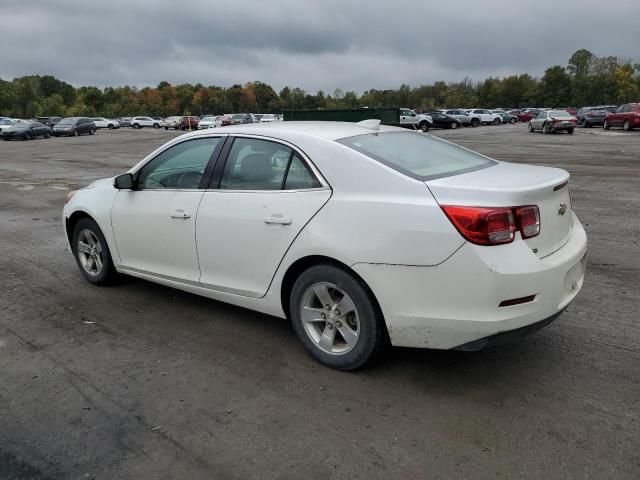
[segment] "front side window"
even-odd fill
[[[492,166],[497,162],[436,137],[431,137],[411,132],[384,132],[360,135],[341,139],[338,142],[390,167],[408,176],[422,181],[437,178],[460,174]]]
[[[198,189],[204,174],[205,169],[215,150],[222,140],[220,137],[213,137],[186,141],[173,146],[161,153],[145,165],[140,171],[136,184],[136,189]]]

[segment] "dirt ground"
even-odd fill
[[[177,133],[154,129],[101,131],[94,136],[0,143],[0,478],[17,479],[203,479],[208,478],[325,479],[329,478],[406,479],[558,478],[567,479],[640,479],[640,132],[577,130],[574,136],[530,134],[522,124],[431,132],[501,160],[562,167],[571,173],[572,203],[589,236],[588,268],[583,290],[566,312],[550,326],[519,342],[476,353],[394,349],[372,367],[348,374],[324,368],[305,354],[288,322],[135,279],[111,288],[95,288],[83,279],[65,245],[60,220],[65,191],[122,172]]]

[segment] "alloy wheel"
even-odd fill
[[[342,355],[352,350],[358,342],[360,330],[360,321],[356,307],[353,301],[344,291],[333,284],[326,282],[320,282],[310,286],[303,295],[300,310],[300,315],[304,331],[317,348],[328,354],[337,355]]]
[[[103,266],[103,252],[102,247],[98,238],[92,230],[84,229],[79,232],[77,242],[76,249],[78,258],[84,270],[91,276],[96,276],[101,273]]]

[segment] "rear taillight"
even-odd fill
[[[529,238],[537,236],[540,232],[540,216],[538,206],[525,206],[515,208],[515,216],[517,220],[519,229],[523,238]]]
[[[514,240],[516,230],[520,231],[523,238],[532,238],[540,233],[540,218],[538,206],[529,206],[502,208],[455,206],[448,205],[441,207],[448,218],[463,237],[470,242],[479,245],[497,245],[509,243]]]

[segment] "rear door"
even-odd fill
[[[196,240],[201,271],[200,283],[203,287],[250,297],[264,296],[281,261],[294,239],[331,196],[330,188],[304,155],[292,145],[270,139],[239,135],[223,152],[225,159],[216,165],[211,187],[205,192],[198,210]]]

